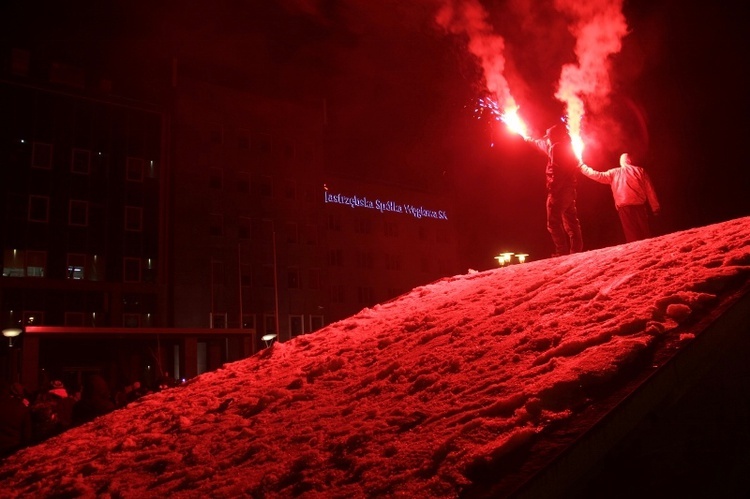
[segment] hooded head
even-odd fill
[[[53,380],[50,385],[49,393],[56,395],[59,397],[64,398],[68,397],[68,394],[61,380]]]
[[[630,165],[632,165],[631,159],[629,154],[627,153],[623,153],[620,157],[620,166],[623,167]]]
[[[564,125],[560,124],[557,124],[547,129],[545,136],[548,139],[552,142],[558,142],[567,139],[568,135],[567,131]]]

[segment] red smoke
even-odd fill
[[[564,17],[569,33],[575,40],[574,54],[577,62],[562,65],[554,97],[565,105],[566,121],[580,159],[583,152],[582,123],[586,108],[599,111],[607,104],[611,88],[609,73],[610,67],[610,55],[620,52],[622,39],[627,33],[627,25],[622,10],[623,0],[553,0],[553,6],[558,15]],[[518,107],[504,75],[506,63],[504,38],[495,33],[488,21],[488,15],[478,0],[444,0],[436,16],[437,23],[452,34],[462,34],[468,36],[468,51],[479,59],[488,91],[496,96],[498,107],[505,113],[517,112]],[[549,4],[539,3],[540,8]]]

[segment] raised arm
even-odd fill
[[[602,172],[594,170],[584,163],[580,163],[578,166],[581,173],[585,176],[591,179],[600,183],[606,184],[610,184],[612,178],[611,171]]]

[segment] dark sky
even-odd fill
[[[162,62],[175,55],[185,67],[201,64],[218,80],[261,91],[273,90],[296,97],[326,99],[331,136],[337,138],[331,157],[339,168],[395,182],[454,187],[457,203],[453,216],[461,222],[464,245],[473,268],[488,268],[500,250],[525,251],[539,258],[552,252],[544,217],[543,157],[493,120],[475,118],[473,107],[485,89],[481,70],[461,37],[446,34],[433,21],[440,0],[409,1],[317,0],[159,2],[129,1],[106,2],[11,0],[2,5],[4,35],[11,46],[46,47],[72,60],[100,65],[103,71],[148,75],[164,68]],[[663,205],[662,216],[655,221],[658,232],[669,232],[750,214],[750,179],[745,142],[748,134],[747,17],[737,2],[705,2],[698,7],[675,0],[625,0],[623,10],[629,29],[619,53],[612,55],[610,103],[597,115],[597,143],[588,147],[583,159],[597,170],[616,166],[619,153],[628,151],[650,172]],[[553,9],[553,0],[482,0],[495,33],[505,38],[506,74],[526,120],[538,135],[563,113],[562,104],[553,98],[561,64],[575,62],[566,20]],[[581,178],[578,205],[587,249],[621,243],[618,222],[608,187]]]

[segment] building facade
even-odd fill
[[[0,349],[3,372],[34,390],[51,378],[64,378],[67,384],[79,384],[86,373],[103,373],[113,389],[137,380],[153,384],[161,377],[188,378],[252,354],[276,341],[288,341],[437,279],[460,272],[457,237],[448,196],[358,177],[356,165],[328,164],[325,101],[279,98],[172,74],[159,94],[124,97],[111,89],[116,83],[90,77],[85,71],[57,63],[36,63],[28,52],[13,50],[0,82],[0,173],[2,272],[0,283],[0,318],[4,329],[21,329],[23,333]]]

